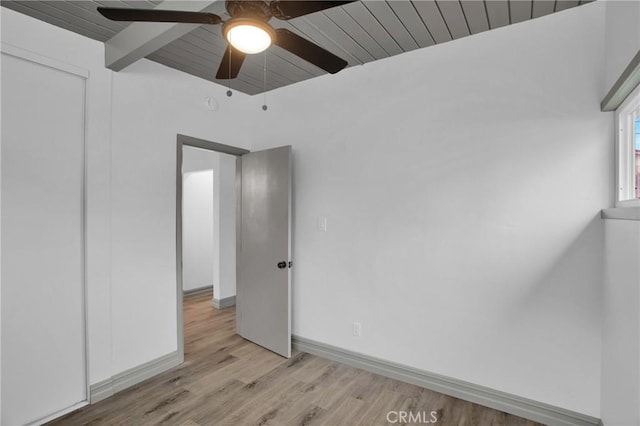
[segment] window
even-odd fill
[[[616,113],[616,120],[618,133],[617,148],[618,158],[617,181],[617,206],[636,205],[640,205],[640,85],[631,93],[625,101],[621,104]]]

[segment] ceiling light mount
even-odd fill
[[[231,17],[240,17],[251,18],[266,22],[273,16],[270,9],[270,2],[265,0],[250,1],[244,0],[240,1],[234,0],[226,0],[225,4],[225,8]]]
[[[252,54],[259,53],[267,49],[275,39],[276,34],[272,27],[268,24],[259,20],[250,18],[234,18],[227,21],[223,24],[222,31],[225,38],[234,48],[241,52],[248,54]]]

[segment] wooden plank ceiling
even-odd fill
[[[592,1],[586,0],[364,0],[287,21],[272,19],[269,24],[277,28],[286,28],[303,36],[348,61],[349,66],[358,65],[421,48],[558,12]],[[237,78],[233,80],[216,80],[214,76],[227,44],[218,25],[199,27],[146,57],[151,60],[182,71],[251,95],[275,89],[324,74],[322,70],[275,46],[270,47],[266,54],[248,55]],[[111,1],[107,0],[95,1],[63,0],[49,1],[1,1],[3,6],[96,40],[105,42],[129,24],[111,21],[96,13],[96,6],[138,8],[153,8],[160,4],[162,0]],[[228,19],[223,1],[218,1],[214,12]]]

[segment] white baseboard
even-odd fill
[[[212,302],[212,306],[217,309],[222,309],[227,307],[234,306],[236,303],[236,296],[232,296],[225,298],[221,299],[217,299],[214,297]]]
[[[213,287],[214,286],[210,285],[209,286],[201,287],[193,289],[183,291],[183,297],[185,298],[193,296],[196,296],[204,294],[212,294],[213,292]]]
[[[180,357],[177,351],[163,356],[115,375],[111,378],[94,384],[90,386],[90,402],[92,404],[107,398],[125,389],[172,368],[184,362]]]
[[[558,407],[455,379],[365,355],[297,336],[292,336],[292,344],[296,349],[382,375],[455,397],[548,425],[567,426],[597,426],[602,424],[600,419]]]

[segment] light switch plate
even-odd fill
[[[323,232],[327,232],[327,217],[325,216],[321,216],[319,217],[318,218],[318,231]]]
[[[352,332],[353,336],[360,337],[362,332],[362,327],[360,322],[353,322],[352,327]]]

